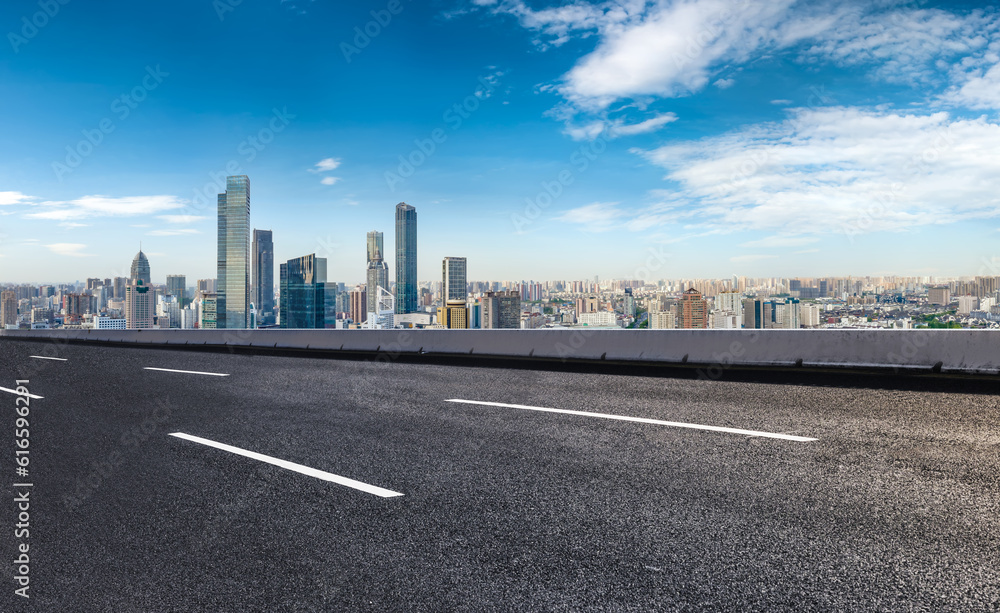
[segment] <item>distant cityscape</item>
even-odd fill
[[[185,274],[167,274],[165,284],[152,283],[150,260],[141,250],[132,259],[129,277],[89,278],[84,282],[54,285],[4,285],[0,291],[0,321],[6,329],[119,329],[170,328],[183,329],[328,328],[353,329],[426,328],[449,329],[524,329],[570,327],[637,329],[964,328],[1000,328],[1000,275],[947,278],[900,276],[799,278],[662,279],[654,282],[630,279],[557,281],[469,281],[467,257],[444,257],[441,280],[417,281],[417,209],[403,201],[395,206],[395,277],[391,280],[383,232],[376,230],[367,233],[365,283],[351,286],[327,279],[327,260],[310,253],[279,264],[276,285],[272,230],[252,229],[249,177],[240,175],[227,177],[226,191],[218,195],[218,251],[216,279],[200,279],[189,285]]]

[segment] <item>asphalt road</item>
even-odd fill
[[[1000,607],[1000,417],[997,396],[678,379],[83,346],[0,340],[0,387],[14,389],[18,378],[29,377],[30,407],[30,538],[13,538],[17,519],[14,431],[16,395],[1,391],[0,499],[0,560],[14,560],[18,543],[30,542],[30,601],[14,595],[16,564],[3,564],[1,611],[997,611]],[[179,432],[403,494],[385,497],[170,434]],[[803,441],[501,406],[447,402],[455,399],[626,416],[811,438]],[[149,367],[229,375],[156,371]]]

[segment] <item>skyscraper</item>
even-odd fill
[[[383,256],[383,232],[372,231],[367,234],[367,304],[366,319],[368,313],[378,313],[378,287],[382,287],[387,291],[389,290],[388,279],[388,269]]]
[[[186,294],[186,277],[183,275],[167,275],[167,293],[175,297],[181,309],[184,307]]]
[[[350,314],[351,320],[355,323],[363,323],[367,317],[367,298],[366,289],[359,286],[349,292],[350,302]]]
[[[416,312],[418,307],[417,284],[417,216],[415,208],[401,201],[396,208],[396,225],[395,229],[396,239],[396,313],[402,314]]]
[[[0,327],[17,324],[17,312],[18,300],[14,291],[4,291],[0,293]]]
[[[252,302],[256,306],[259,325],[271,325],[275,324],[274,301],[274,288],[273,275],[274,269],[272,231],[255,229],[253,234],[252,257],[252,279],[251,292]]]
[[[226,192],[218,195],[217,320],[217,328],[244,329],[249,326],[250,310],[250,181],[246,175],[228,176]]]
[[[701,293],[692,287],[682,294],[681,307],[681,318],[682,328],[689,329],[703,329],[708,327],[707,322],[707,301],[703,298]]]
[[[154,311],[153,294],[150,286],[145,284],[141,278],[133,278],[126,288],[126,329],[139,329],[152,328]]]
[[[133,283],[136,280],[142,280],[144,285],[151,286],[151,281],[150,266],[146,255],[140,250],[134,258],[131,266],[130,279]]]
[[[312,329],[325,327],[326,267],[326,258],[316,258],[315,253],[288,261],[280,266],[280,328],[299,328]]]
[[[445,257],[443,261],[442,271],[442,282],[443,302],[446,303],[450,301],[465,301],[467,297],[467,260],[463,257]]]

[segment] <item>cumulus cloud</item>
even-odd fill
[[[901,230],[924,225],[948,223],[964,219],[993,217],[1000,214],[1000,197],[995,188],[995,178],[1000,172],[1000,156],[994,143],[1000,142],[1000,125],[983,118],[958,120],[943,112],[921,114],[841,108],[795,109],[789,120],[750,127],[714,137],[635,152],[667,170],[666,179],[677,185],[677,197],[688,201],[699,224],[779,231],[786,235],[819,234],[833,232],[858,233],[886,230]],[[768,246],[777,246],[780,242],[805,244],[805,239],[772,237]]]
[[[0,206],[23,204],[27,204],[35,200],[35,198],[16,191],[0,191]]]
[[[342,161],[340,158],[334,158],[327,158],[320,161],[315,164],[311,171],[316,173],[333,171],[341,165]]]

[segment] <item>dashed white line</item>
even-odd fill
[[[0,387],[0,391],[9,393],[20,396],[24,396],[33,399],[43,399],[43,397],[37,395],[31,394],[23,394],[11,389]]]
[[[819,440],[814,438],[751,430],[659,420],[646,418],[550,408],[523,405],[456,399],[450,399],[446,402],[492,406],[574,415],[635,422],[674,427],[712,431],[751,436],[772,438],[800,442],[807,442]]]
[[[68,361],[68,359],[64,358],[41,356],[31,355],[30,358],[39,359],[51,360],[60,361]]]
[[[144,367],[145,370],[168,372],[176,373],[189,374],[212,376],[222,377],[226,377],[230,376],[229,374],[219,373],[205,372],[181,370],[161,368],[149,367]]]
[[[348,487],[385,498],[403,496],[404,494],[306,466],[254,452],[183,433],[170,433],[171,436],[194,442],[284,468],[289,470]]]

